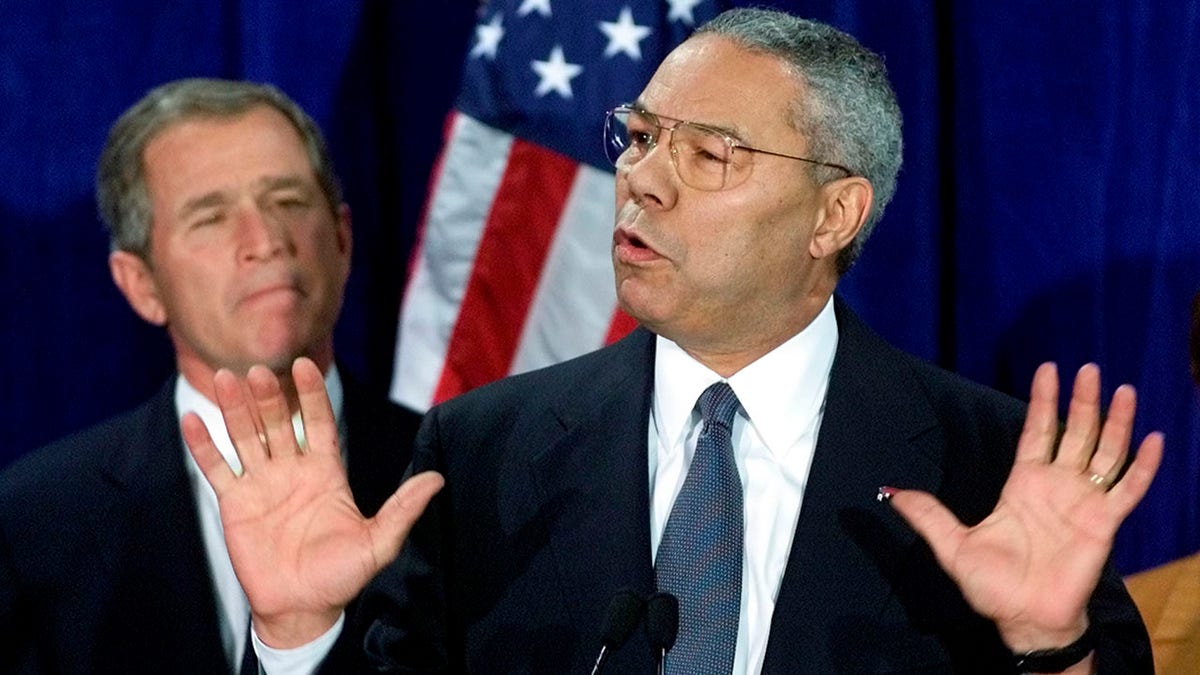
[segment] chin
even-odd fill
[[[313,331],[304,329],[296,322],[273,322],[262,327],[256,333],[246,336],[248,340],[244,343],[248,353],[253,354],[261,364],[266,365],[273,370],[290,369],[291,364],[297,357],[309,355],[315,351],[313,345],[319,343],[311,338]]]
[[[300,346],[290,342],[285,344],[261,345],[250,351],[254,355],[255,363],[265,366],[274,372],[282,374],[290,372],[291,365],[298,357],[306,355],[307,351]]]
[[[633,279],[625,279],[617,285],[617,298],[619,307],[626,313],[644,326],[649,327],[659,325],[669,312],[669,308],[664,306],[663,293]]]

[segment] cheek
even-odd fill
[[[343,254],[339,252],[337,240],[333,236],[311,242],[305,257],[311,262],[303,267],[315,270],[320,270],[321,281],[327,285],[339,288],[344,285],[349,275],[350,261],[349,251]]]
[[[186,251],[180,251],[166,260],[166,264],[162,266],[160,276],[165,282],[163,286],[164,303],[171,314],[171,319],[193,323],[216,322],[222,313],[228,309],[235,290],[235,272],[227,254],[194,246]]]
[[[632,196],[632,192],[629,186],[628,181],[623,172],[618,171],[615,184],[615,201],[616,211],[619,215],[625,209],[633,207]]]

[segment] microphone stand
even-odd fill
[[[677,637],[678,623],[678,600],[673,594],[662,592],[655,592],[646,601],[645,627],[648,640],[655,651],[658,675],[664,675],[666,654],[673,645]]]

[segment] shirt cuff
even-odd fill
[[[260,672],[269,675],[312,675],[332,649],[344,627],[345,615],[344,611],[335,623],[327,632],[310,642],[292,649],[278,649],[270,647],[261,641],[251,624],[253,646],[259,660]]]

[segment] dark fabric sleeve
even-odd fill
[[[448,484],[431,503],[415,526],[396,561],[383,570],[364,592],[351,622],[363,634],[361,671],[412,674],[464,672],[466,668],[456,660],[463,650],[454,648],[449,637],[447,595],[445,583],[449,558],[446,552],[451,516],[448,509]],[[442,470],[437,451],[437,409],[429,414],[418,435],[410,475],[427,470]]]
[[[0,673],[24,674],[41,672],[42,668],[38,667],[36,657],[35,642],[27,627],[30,625],[27,608],[23,608],[18,589],[17,576],[12,561],[4,525],[0,523],[0,635],[6,636],[0,642]]]
[[[1096,644],[1097,672],[1105,674],[1152,674],[1154,670],[1150,639],[1142,618],[1110,560],[1103,572],[1100,582],[1089,603],[1089,618],[1094,626]]]

